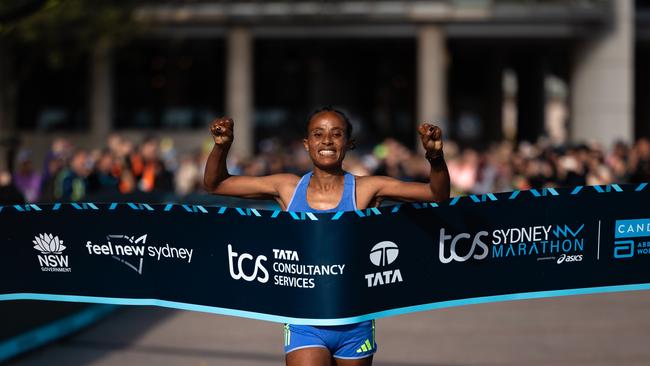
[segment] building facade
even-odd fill
[[[207,137],[207,123],[217,115],[230,115],[236,120],[236,139],[232,152],[244,158],[259,150],[258,142],[277,135],[290,140],[301,137],[308,113],[323,104],[341,107],[351,116],[361,143],[371,144],[390,135],[415,147],[415,126],[424,120],[440,124],[448,137],[473,146],[505,139],[534,141],[541,135],[555,135],[552,123],[560,124],[559,140],[597,142],[607,146],[617,140],[629,141],[650,133],[648,103],[638,103],[650,94],[639,78],[647,77],[643,66],[648,55],[644,2],[595,0],[589,1],[418,0],[382,1],[207,1],[183,3],[168,2],[139,7],[132,19],[152,25],[145,34],[125,44],[97,43],[92,52],[53,70],[47,58],[34,49],[11,50],[14,67],[0,62],[0,137],[5,154],[18,141],[36,151],[45,151],[53,136],[65,135],[83,147],[100,147],[113,130],[138,139],[150,134],[173,136],[178,146],[189,149],[198,147]],[[16,71],[24,64],[38,71],[23,75]]]

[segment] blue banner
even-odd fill
[[[194,205],[152,205],[144,203],[84,203],[0,206],[1,240],[4,263],[0,270],[0,300],[30,299],[137,305],[154,305],[297,324],[338,325],[417,311],[488,302],[593,293],[650,289],[650,238],[650,190],[645,184],[542,189],[460,197],[441,203],[412,203],[348,212],[319,214]]]

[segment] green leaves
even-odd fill
[[[98,40],[109,40],[113,43],[126,40],[143,28],[143,24],[132,20],[131,15],[137,1],[125,1],[115,2],[104,0],[17,0],[14,5],[0,5],[0,39],[19,44],[44,43],[46,47],[86,50],[91,49]],[[53,62],[58,62],[54,57]],[[4,4],[12,2],[0,2]]]

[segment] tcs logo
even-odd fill
[[[467,233],[462,233],[455,236],[445,234],[445,230],[443,227],[440,232],[439,249],[439,259],[444,265],[453,261],[464,262],[472,257],[477,260],[481,260],[487,257],[489,252],[489,248],[481,239],[489,235],[487,231],[480,231],[473,237]],[[463,242],[470,242],[471,246],[466,254],[459,254],[457,250],[457,245]],[[449,243],[449,256],[445,255],[446,250],[445,249],[447,243]]]
[[[245,253],[240,255],[232,250],[232,246],[228,243],[228,259],[230,276],[236,280],[243,279],[248,282],[256,280],[263,284],[269,281],[269,273],[262,263],[263,262],[267,261],[267,257],[263,255],[258,256],[255,259],[251,254]],[[254,261],[254,265],[252,273],[249,275],[245,274],[244,269],[244,261]],[[259,277],[258,275],[258,271],[262,273]]]

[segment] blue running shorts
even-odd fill
[[[340,326],[318,326],[298,325],[284,324],[284,349],[286,354],[296,350],[313,347],[319,347],[328,349],[333,357],[343,359],[356,359],[368,357],[374,354],[378,348],[375,339],[375,320],[353,324]]]

